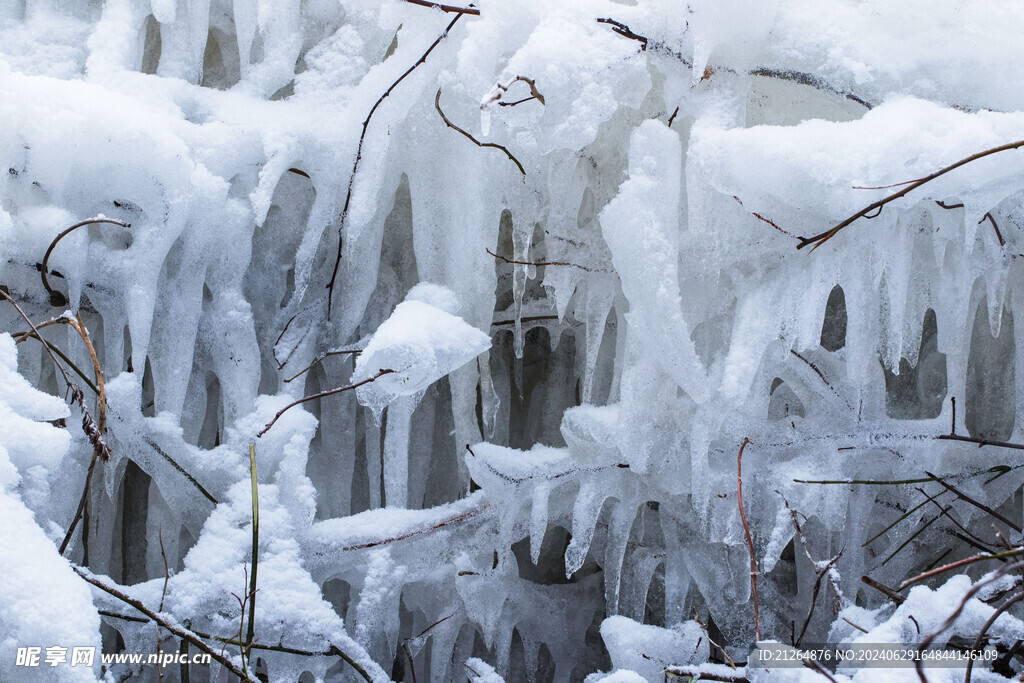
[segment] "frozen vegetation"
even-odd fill
[[[1000,658],[975,664],[973,681],[1001,681],[1021,675],[1024,372],[1016,372],[1018,330],[1024,326],[1024,145],[1024,5],[1016,2],[891,0],[484,0],[461,8],[398,0],[3,0],[0,4],[0,396],[0,681],[289,681],[604,681],[920,681],[916,669],[765,668],[755,642],[982,646]],[[213,665],[17,665],[18,648],[102,646],[103,653],[214,652]],[[923,673],[933,683],[964,680],[963,667]]]

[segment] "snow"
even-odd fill
[[[0,675],[10,680],[39,681],[94,681],[100,670],[98,655],[94,667],[16,668],[17,650],[26,646],[53,647],[93,647],[99,652],[99,619],[88,588],[72,571],[70,563],[58,554],[53,542],[21,498],[28,481],[60,463],[67,452],[70,440],[67,432],[40,420],[65,418],[69,413],[68,406],[58,399],[36,390],[17,371],[17,353],[14,340],[9,333],[0,334],[0,517],[5,521],[0,527],[0,543],[8,550],[0,556],[0,627]]]
[[[93,451],[76,404],[48,355],[7,301],[0,301],[0,503],[5,554],[0,566],[0,679],[94,678],[100,669],[16,667],[14,652],[23,645],[100,645],[98,611],[127,609],[73,575],[78,563],[179,623],[225,638],[247,624],[235,599],[254,564],[250,444],[254,444],[260,515],[256,638],[314,654],[262,651],[271,680],[352,680],[356,671],[327,650],[340,647],[375,679],[448,680],[661,681],[666,668],[762,681],[818,680],[813,670],[728,667],[711,637],[741,663],[755,640],[749,554],[758,572],[762,637],[785,643],[807,618],[806,641],[921,643],[997,565],[980,561],[913,586],[900,606],[858,581],[864,575],[890,586],[983,546],[1018,545],[1024,470],[1003,443],[1024,439],[1024,373],[1020,372],[1024,147],[971,157],[1024,138],[1022,10],[1016,3],[855,0],[643,0],[479,1],[465,14],[398,0],[111,0],[83,3],[13,0],[0,7],[0,284],[36,323],[80,313],[101,370],[110,460],[96,462],[84,515],[61,558],[56,552],[77,510]],[[65,324],[42,330],[96,419],[100,379],[85,341]],[[936,642],[974,638],[1012,587],[1007,576],[984,587]],[[154,648],[154,625],[103,616],[130,652]],[[1019,602],[992,624],[989,635],[1003,644],[1024,629]],[[839,670],[838,681],[914,680],[914,671]],[[796,247],[881,200],[881,212],[855,219],[824,242]],[[928,471],[1011,521],[1009,525],[942,487]],[[743,439],[743,501],[752,550],[739,515],[737,457]],[[78,221],[105,216],[131,225],[91,224],[52,241]],[[57,308],[39,282],[44,259],[50,286],[69,300]],[[155,669],[139,664],[116,674],[155,680]],[[815,593],[815,572],[843,551]],[[977,666],[974,680],[1003,680],[990,666]],[[965,158],[955,170],[910,186]]]

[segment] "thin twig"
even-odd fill
[[[219,663],[237,677],[245,681],[251,680],[227,658],[216,652],[212,648],[202,641],[198,634],[186,629],[182,628],[149,608],[143,603],[125,594],[117,588],[108,585],[87,569],[72,565],[72,570],[79,575],[82,579],[134,608],[145,615],[168,631],[193,645]]]
[[[68,299],[63,294],[51,288],[47,278],[48,270],[47,263],[51,254],[61,239],[77,229],[87,225],[104,223],[117,225],[126,228],[131,228],[130,224],[118,220],[99,217],[95,217],[78,223],[66,229],[57,235],[50,244],[44,255],[40,268],[40,272],[43,286],[50,296],[51,306],[59,307],[67,305]]]
[[[923,573],[902,582],[896,589],[901,591],[915,584],[928,579],[945,572],[982,561],[989,560],[1013,557],[1024,555],[1024,547],[998,553],[979,554],[950,563]]]
[[[398,77],[376,101],[362,124],[362,128],[357,147],[356,155],[348,182],[345,201],[338,227],[339,241],[338,250],[331,278],[327,286],[328,292],[327,313],[330,320],[333,292],[342,256],[342,233],[349,210],[355,178],[362,155],[362,151],[369,123],[377,109],[399,84],[419,66],[424,63],[430,54],[447,36],[449,32],[464,14],[473,14],[473,12],[458,12],[453,19],[444,30],[427,49],[416,62]]]
[[[864,633],[869,633],[868,630],[856,624],[845,617],[841,617],[841,619],[856,629]]]
[[[1015,530],[1018,533],[1022,533],[1022,528],[991,508],[968,496],[956,488],[937,477],[935,477],[936,481],[959,498],[981,510]],[[934,475],[926,471],[928,475],[934,477]]]
[[[781,492],[777,491],[782,498],[786,509],[790,512],[792,524],[794,528],[796,538],[801,545],[805,555],[814,569],[816,578],[813,587],[810,605],[799,634],[793,642],[795,647],[799,647],[811,620],[816,606],[816,602],[823,578],[828,575],[834,565],[843,555],[842,549],[832,558],[822,565],[814,561],[807,546],[799,521],[797,511],[789,505],[788,501]]]
[[[646,37],[635,33],[626,25],[610,18],[598,18],[595,20],[599,23],[610,25],[615,33],[626,38],[637,41],[641,44],[641,50],[646,50],[648,45],[649,39]]]
[[[979,225],[986,220],[990,221],[994,229],[998,242],[1001,247],[1005,246],[1005,242],[994,218],[990,212],[987,212],[978,222]],[[948,204],[936,199],[935,203],[940,207],[946,210],[951,210],[964,207],[964,203]]]
[[[884,566],[893,559],[906,547],[919,536],[936,521],[941,518],[942,513],[930,519],[926,522],[920,525],[915,532],[895,549],[886,559],[882,561],[881,566]],[[942,510],[947,513],[952,508],[952,504]]]
[[[488,503],[478,508],[473,509],[424,528],[418,529],[401,534],[397,536],[341,548],[341,552],[367,549],[400,541],[457,523],[473,517],[485,511],[491,507]]]
[[[163,561],[165,573],[160,602],[157,612],[162,612],[163,610],[169,579],[169,567],[162,538],[162,523],[158,528],[158,537],[161,555]],[[159,652],[161,648],[160,626],[154,622],[157,637],[156,644],[156,650]],[[162,667],[158,667],[158,680],[163,682],[163,674]]]
[[[280,645],[268,645],[255,642],[250,646],[252,650],[270,651],[296,655],[314,657],[339,656],[356,669],[365,680],[372,682],[372,678],[353,658],[336,646],[330,643],[328,649],[323,651],[312,651]],[[245,644],[236,638],[231,638],[213,635],[194,630],[190,633],[207,640],[212,640],[241,648]],[[104,610],[97,610],[101,616],[138,623],[147,623],[153,620]],[[191,642],[185,639],[184,643]],[[186,652],[183,647],[182,652]]]
[[[439,4],[428,0],[403,0],[407,3],[420,6],[439,9],[446,13],[451,13],[466,14],[476,16],[480,16],[480,10],[472,6],[466,7],[462,7]]]
[[[283,380],[286,383],[290,383],[310,370],[314,367],[322,362],[327,358],[337,355],[357,354],[361,353],[362,349],[354,349],[352,350],[342,350],[325,352],[317,357],[306,367],[291,377]]]
[[[395,373],[394,369],[382,369],[372,376],[356,383],[321,392],[301,398],[291,403],[279,411],[269,423],[267,423],[261,431],[257,433],[257,438],[259,438],[268,431],[285,412],[294,407],[303,403],[339,393],[357,388],[374,381],[383,375]]]
[[[791,70],[782,70],[764,67],[759,67],[746,73],[749,75],[788,81],[807,86],[832,94],[841,96],[863,106],[869,110],[873,108],[872,104],[855,94],[843,90],[812,74]],[[650,40],[645,36],[635,33],[624,23],[608,18],[598,18],[596,22],[609,25],[615,33],[628,39],[638,41],[641,45],[641,50],[670,55],[692,70],[693,64],[681,54],[673,50],[663,43]],[[700,80],[707,80],[716,70],[734,74],[736,70],[726,67],[713,67],[708,66]]]
[[[925,496],[927,500],[933,503],[940,511],[942,515],[946,517],[981,549],[986,551],[990,550],[985,542],[970,532],[946,511],[949,508],[944,508],[936,501],[935,497],[931,496],[920,487],[915,487],[915,489]]]
[[[54,344],[37,336],[34,332],[30,331],[23,334],[15,343],[20,343],[26,339],[34,339],[45,345],[61,359],[68,367],[72,369],[93,393],[98,396],[99,390],[90,378]]]
[[[1019,140],[982,151],[959,160],[935,172],[911,182],[902,189],[875,202],[855,213],[832,228],[820,234],[807,238],[801,237],[797,250],[809,245],[814,245],[812,251],[823,244],[845,227],[881,208],[887,204],[900,198],[917,188],[941,176],[966,164],[999,152],[1014,150],[1024,146],[1024,140]]]
[[[1005,565],[988,576],[978,581],[971,589],[967,591],[954,611],[940,626],[937,630],[930,634],[921,641],[918,647],[919,652],[924,652],[938,636],[952,626],[969,603],[972,598],[986,586],[1012,571],[1024,568],[1024,562],[1019,562]],[[922,657],[914,657],[914,664],[921,683],[928,683],[923,670]]]
[[[259,504],[256,460],[254,444],[250,443],[249,448],[252,507],[253,520],[252,525],[252,546],[251,553],[252,569],[249,586],[249,623],[245,642],[247,648],[251,648],[254,641],[255,607],[257,587],[257,576],[259,553]]]
[[[996,609],[983,626],[979,632],[972,646],[972,651],[979,651],[982,643],[988,631],[997,619],[1011,607],[1018,602],[1024,599],[1024,590],[1006,600],[1000,607]],[[971,683],[974,658],[968,658],[965,676],[965,683]]]
[[[523,176],[525,176],[525,170],[523,166],[509,150],[503,146],[495,143],[482,143],[477,140],[470,134],[450,121],[441,108],[439,102],[441,94],[441,88],[439,88],[435,97],[435,109],[448,127],[453,129],[461,134],[479,147],[488,147],[498,149],[505,153],[508,158],[515,164]]]
[[[905,600],[905,598],[901,596],[892,589],[866,575],[861,577],[861,582],[883,593],[898,606],[902,604]]]
[[[702,629],[710,644],[720,651],[726,661],[733,670],[739,670],[735,662],[728,653],[725,648],[713,640],[710,636],[708,627],[699,617],[695,609],[692,612],[693,619]]]
[[[514,260],[508,258],[497,254],[485,247],[486,252],[493,257],[512,265],[521,265],[538,267],[549,266],[566,266],[579,268],[588,272],[593,272],[591,269],[581,265],[569,262],[522,261]]]
[[[781,233],[791,237],[795,237],[793,234],[785,230],[769,219],[758,213],[747,210],[750,214],[759,220],[769,225]],[[743,203],[738,196],[733,195],[733,199],[742,207],[746,210]]]
[[[560,318],[556,315],[545,315],[543,316],[526,316],[519,318],[518,322],[525,323],[547,320],[557,320]],[[513,319],[511,320],[504,320],[492,322],[492,326],[502,326],[515,324],[517,321]]]
[[[757,571],[754,547],[750,530],[744,510],[742,495],[742,456],[746,446],[750,443],[749,438],[744,438],[737,456],[737,484],[739,513],[745,533],[750,555],[750,574],[755,620],[755,633],[757,641],[761,641],[761,636],[757,590]]]

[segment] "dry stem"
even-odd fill
[[[742,495],[742,456],[746,447],[750,442],[748,438],[744,438],[737,456],[737,484],[739,513],[745,533],[750,555],[750,574],[755,620],[755,632],[757,641],[761,641],[761,636],[757,590],[757,571],[754,547],[750,530],[744,510]]]

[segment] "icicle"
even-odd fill
[[[490,107],[481,107],[481,113],[480,117],[481,125],[481,136],[486,138],[489,134],[491,119],[491,111]]]
[[[629,502],[619,502],[614,506],[609,523],[603,567],[604,571],[606,604],[607,614],[619,614],[619,596],[622,566],[625,556],[626,549],[636,512],[635,506]]]
[[[594,533],[596,523],[602,509],[606,497],[603,485],[605,482],[600,479],[583,481],[573,509],[572,539],[565,553],[566,574],[567,578],[580,569],[585,561]]]
[[[530,552],[531,560],[534,564],[538,564],[543,541],[548,524],[548,508],[551,485],[548,481],[538,485],[533,491],[530,526]]]
[[[378,415],[367,410],[364,414],[365,452],[370,505],[370,509],[376,509],[381,507],[381,485],[382,477],[380,431],[380,423]]]
[[[524,335],[522,325],[522,306],[528,279],[531,277],[530,266],[523,265],[528,262],[532,238],[532,226],[528,228],[513,228],[513,244],[514,260],[520,263],[513,264],[513,287],[515,324],[514,329],[514,351],[517,359],[522,359],[524,348]],[[520,391],[522,386],[520,382]]]
[[[424,395],[422,391],[410,396],[399,396],[389,405],[384,447],[383,466],[384,485],[386,506],[402,508],[407,506],[408,484],[408,467],[409,439],[412,414]]]

